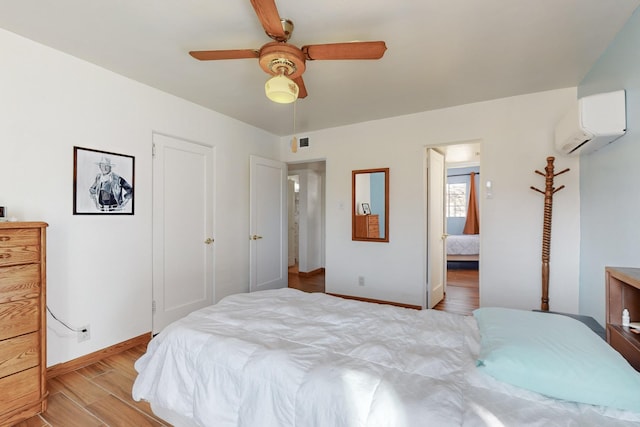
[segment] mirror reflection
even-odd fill
[[[388,213],[389,179],[389,168],[357,170],[352,172],[352,240],[358,240],[384,242],[389,242],[389,217]]]

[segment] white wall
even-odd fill
[[[575,87],[467,105],[319,131],[297,136],[310,138],[310,147],[294,154],[288,151],[289,136],[281,139],[282,159],[289,162],[326,158],[326,290],[331,292],[419,305],[424,303],[425,261],[425,227],[423,165],[425,147],[459,141],[482,140],[481,170],[483,182],[493,180],[493,199],[486,199],[480,194],[481,242],[481,304],[531,309],[540,307],[543,197],[528,187],[533,186],[544,189],[544,178],[534,173],[536,169],[544,171],[547,156],[555,156],[553,148],[553,127],[577,96]],[[578,308],[579,228],[579,163],[578,159],[556,156],[556,171],[571,167],[570,172],[557,178],[556,187],[563,184],[567,187],[556,194],[554,202],[551,256],[550,305],[552,310],[576,313]],[[390,167],[390,243],[351,241],[351,170]],[[365,276],[365,287],[357,286],[358,276]]]
[[[216,270],[215,274],[217,299],[232,293],[248,291],[248,256],[249,252],[248,225],[249,153],[276,159],[279,154],[278,139],[270,134],[7,32],[0,29],[0,50],[2,54],[0,77],[0,204],[7,206],[9,215],[24,220],[41,220],[49,223],[47,252],[48,304],[57,316],[73,325],[91,324],[91,340],[78,345],[74,335],[49,317],[48,366],[63,362],[151,331],[151,134],[156,131],[216,147]],[[135,216],[73,216],[72,209],[73,145],[135,156]]]
[[[581,257],[580,313],[595,317],[601,324],[605,325],[605,275],[604,270],[606,266],[630,267],[640,268],[638,213],[640,209],[640,199],[638,195],[640,147],[640,58],[637,51],[640,43],[640,7],[633,14],[627,23],[580,84],[578,91],[580,97],[623,89],[626,91],[627,133],[611,144],[581,158]]]

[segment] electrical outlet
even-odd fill
[[[361,286],[365,286],[365,281],[364,276],[359,276],[358,279],[358,285]]]
[[[86,326],[81,327],[78,332],[77,339],[78,343],[86,341],[90,339],[90,326],[88,325],[84,325]]]

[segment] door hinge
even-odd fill
[[[156,153],[156,144],[154,143],[152,143],[152,157],[155,157]]]
[[[156,301],[154,300],[152,300],[152,314],[155,314],[156,312]]]

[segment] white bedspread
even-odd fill
[[[478,255],[480,251],[480,240],[478,234],[471,234],[469,235],[448,235],[446,239],[447,253],[449,255]]]
[[[479,345],[478,331],[474,318],[430,310],[419,311],[342,299],[318,293],[312,295],[291,288],[229,296],[216,305],[200,310],[169,326],[150,342],[147,353],[135,364],[139,374],[133,389],[133,398],[151,401],[152,405],[193,420],[196,426],[320,426],[438,426],[631,426],[640,421],[640,415],[559,401],[497,382],[474,368]]]

